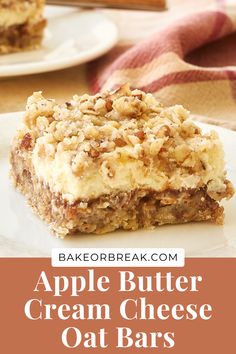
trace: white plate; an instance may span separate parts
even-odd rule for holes
[[[118,32],[115,24],[108,19],[102,12],[90,10],[91,11],[84,11],[73,8],[46,6],[46,16],[48,20],[48,25],[46,30],[42,48],[38,50],[0,56],[0,77],[14,76],[46,72],[61,69],[87,62],[100,56],[106,52],[114,46],[118,39]]]
[[[15,132],[21,121],[22,113],[12,113],[8,114],[0,115],[0,216],[1,220],[0,225],[0,256],[50,256],[51,248],[56,247],[121,247],[162,247],[184,247],[186,251],[187,256],[202,257],[236,257],[236,197],[224,203],[225,205],[226,218],[224,226],[219,226],[208,223],[196,223],[172,226],[161,226],[152,231],[142,230],[134,232],[120,231],[100,236],[92,235],[82,235],[75,237],[69,237],[63,240],[58,239],[50,234],[46,225],[36,216],[32,213],[31,209],[27,205],[24,197],[14,190],[9,179],[9,170],[8,155],[10,146],[10,142]],[[209,126],[204,124],[200,124],[205,131],[214,128],[219,134],[224,144],[226,156],[228,176],[236,187],[236,159],[235,155],[236,149],[236,133],[222,128]]]

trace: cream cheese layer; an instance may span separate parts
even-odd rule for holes
[[[15,3],[9,2],[9,4],[7,7],[7,3],[4,7],[2,3],[0,6],[0,27],[9,27],[15,25],[19,25],[23,24],[27,22],[36,22],[41,19],[42,11],[42,4],[39,3],[41,2],[16,1]]]
[[[149,165],[145,165],[144,161],[138,157],[131,157],[127,148],[118,148],[116,153],[108,153],[102,157],[101,161],[95,161],[88,165],[84,159],[84,166],[79,174],[74,172],[72,167],[74,155],[71,151],[63,151],[50,158],[50,145],[45,144],[44,138],[40,138],[36,144],[32,157],[32,161],[37,177],[55,193],[59,193],[70,202],[78,200],[86,200],[96,198],[105,194],[115,193],[121,191],[130,191],[140,188],[145,188],[154,190],[160,192],[169,189],[180,190],[178,189],[198,188],[207,185],[213,192],[222,192],[225,188],[225,180],[223,151],[220,143],[214,134],[213,140],[203,139],[195,139],[188,142],[189,147],[195,152],[197,151],[199,160],[204,164],[204,169],[195,174],[187,172],[187,169],[183,167],[176,167],[171,171],[167,171],[156,161],[151,161]],[[48,146],[48,151],[46,151],[46,157],[41,157],[41,153],[42,146]],[[136,150],[140,153],[142,147],[136,146]]]

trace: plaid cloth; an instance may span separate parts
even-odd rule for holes
[[[236,6],[227,7],[224,2],[220,0],[220,7],[194,13],[177,20],[138,43],[133,45],[125,43],[120,44],[104,57],[91,64],[90,69],[90,86],[92,92],[115,88],[128,81],[132,87],[154,93],[157,98],[166,105],[182,104],[201,120],[208,122],[222,125],[236,130]]]

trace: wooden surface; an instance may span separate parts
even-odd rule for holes
[[[65,5],[80,6],[80,5],[85,6],[103,7],[114,8],[136,9],[151,10],[161,10],[166,8],[166,1],[164,0],[47,0],[46,2],[49,4]]]
[[[28,76],[5,79],[0,79],[0,113],[5,112],[21,111],[24,110],[27,97],[31,95],[35,91],[42,91],[45,96],[49,98],[54,98],[61,102],[69,98],[76,93],[81,94],[88,92],[88,88],[87,84],[85,66],[78,66],[64,70],[42,74],[30,75]]]
[[[88,92],[88,86],[86,78],[86,65],[69,68],[65,70],[42,74],[33,75],[14,78],[15,77],[0,79],[0,113],[7,112],[20,111],[24,110],[27,97],[35,91],[42,91],[46,97],[55,98],[61,102],[68,99],[75,93],[80,94]],[[135,42],[146,37],[158,29],[167,25],[174,20],[194,11],[202,9],[214,0],[198,0],[198,3],[194,0],[168,0],[168,11],[160,12],[142,12],[111,10],[104,10],[105,14],[117,23],[119,29],[121,42]]]

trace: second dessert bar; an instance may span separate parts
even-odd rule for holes
[[[43,0],[0,0],[0,53],[4,54],[9,53],[38,48],[41,43],[43,35],[43,31],[47,22],[43,17],[43,12],[45,1]]]

